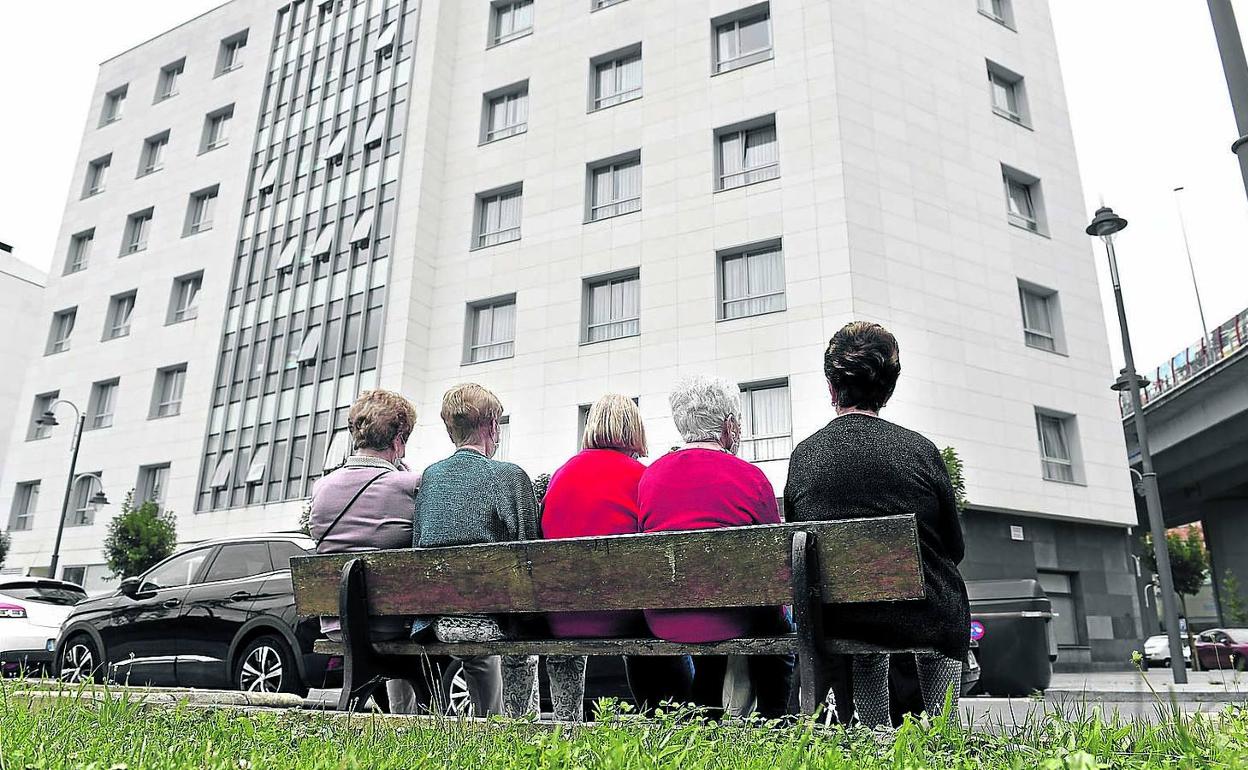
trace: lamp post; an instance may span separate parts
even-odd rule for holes
[[[1231,146],[1231,150],[1237,157],[1246,188],[1248,192],[1248,64],[1232,6],[1231,0],[1207,0],[1215,36],[1222,62],[1239,137]]]
[[[1187,675],[1179,633],[1177,599],[1174,589],[1171,567],[1166,544],[1164,521],[1155,472],[1153,468],[1140,390],[1144,380],[1136,373],[1113,241],[1114,235],[1126,228],[1128,221],[1116,215],[1110,207],[1100,207],[1086,230],[1087,235],[1101,238],[1105,242],[1121,333],[1125,366],[1112,388],[1117,391],[1127,390],[1130,396],[1141,455],[1142,482],[1157,566],[1174,682],[1179,685],[1187,682]]]
[[[53,411],[61,404],[67,405],[75,411],[76,417],[69,471],[53,550],[49,568],[49,577],[56,578],[61,543],[71,495],[74,484],[80,478],[90,477],[98,481],[100,489],[90,499],[90,504],[96,507],[107,505],[108,501],[103,492],[102,478],[95,474],[76,475],[76,467],[81,440],[86,418],[74,403],[66,400],[59,400],[51,404],[48,408],[36,421],[39,426],[54,427],[60,424]]]

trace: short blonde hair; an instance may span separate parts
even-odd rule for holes
[[[476,383],[465,383],[453,387],[445,393],[441,410],[441,418],[445,425],[449,436],[456,446],[461,446],[477,438],[482,430],[501,417],[503,413],[503,407],[500,401],[492,392]]]
[[[402,437],[405,441],[410,437],[416,421],[416,412],[412,404],[398,393],[382,390],[369,390],[361,393],[350,409],[348,415],[348,426],[355,449],[387,450],[391,447],[396,437]]]
[[[638,407],[631,398],[618,394],[607,394],[598,399],[588,411],[582,442],[582,449],[612,449],[644,457],[648,451],[644,425]]]

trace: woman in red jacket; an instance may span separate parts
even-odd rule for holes
[[[583,449],[552,475],[542,505],[541,525],[542,537],[549,539],[638,533],[637,489],[644,467],[636,458],[647,453],[644,426],[637,406],[631,399],[619,394],[609,394],[599,399],[588,411],[582,443]],[[547,618],[553,636],[565,638],[611,638],[645,635],[645,624],[639,612],[604,612],[552,613]],[[584,688],[585,656],[546,656],[557,719],[571,721],[579,720]]]

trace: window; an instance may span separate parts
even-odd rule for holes
[[[1012,72],[988,60],[987,70],[991,93],[993,111],[999,115],[1020,124],[1025,124],[1027,117],[1022,76]]]
[[[591,408],[591,404],[579,404],[578,409],[576,442],[576,449],[579,451],[582,447],[583,442],[588,419],[588,415]],[[639,406],[639,397],[633,397],[632,400],[634,404]]]
[[[739,455],[747,461],[756,462],[788,458],[791,450],[791,415],[788,381],[741,386],[742,411],[741,420],[741,447]]]
[[[67,582],[80,586],[85,584],[87,566],[66,566],[61,569],[61,580]]]
[[[94,237],[94,230],[93,228],[71,236],[65,271],[65,274],[75,273],[85,269],[88,265]]]
[[[101,116],[101,126],[107,125],[116,121],[120,120],[123,115],[125,101],[128,90],[128,85],[124,85],[105,94]]]
[[[159,102],[174,96],[178,93],[178,85],[184,70],[185,58],[165,66],[160,70],[154,102]]]
[[[166,464],[149,465],[140,467],[137,486],[137,501],[142,502],[151,501],[163,508],[165,502],[166,492],[171,464]]]
[[[1011,0],[978,0],[978,7],[980,13],[1012,29],[1014,28],[1014,18]]]
[[[786,310],[785,282],[781,244],[779,240],[755,245],[723,251],[718,254],[720,307],[718,316],[722,321]]]
[[[112,296],[110,300],[103,340],[108,340],[128,336],[131,330],[131,320],[138,292],[131,291],[125,293]]]
[[[229,451],[225,451],[221,456],[214,470],[210,484],[211,489],[216,490],[224,489],[229,486],[231,473],[233,465],[233,453]]]
[[[528,102],[528,80],[484,95],[484,100],[481,143],[486,143],[527,132]]]
[[[591,75],[593,79],[591,111],[605,108],[638,98],[642,95],[642,73],[641,44],[636,44],[625,49],[607,54],[591,60]]]
[[[328,144],[322,156],[326,166],[329,167],[342,163],[346,150],[346,145],[348,137],[348,130],[344,128],[334,135]]]
[[[477,206],[474,247],[479,248],[500,244],[521,239],[520,229],[522,202],[522,186],[516,186],[507,190],[480,194],[477,197]]]
[[[204,582],[224,581],[265,574],[274,570],[267,543],[259,543],[238,543],[223,545],[214,560],[205,577]]]
[[[154,209],[149,209],[131,214],[127,220],[123,240],[121,255],[133,254],[147,248],[154,213]]]
[[[193,319],[197,317],[197,309],[198,297],[202,284],[202,272],[175,278],[173,286],[173,290],[167,323],[175,323]]]
[[[517,0],[510,2],[496,2],[491,5],[491,45],[497,45],[513,40],[531,33],[533,22],[533,0]]]
[[[71,337],[74,328],[76,317],[76,307],[58,311],[53,315],[49,339],[46,354],[52,354],[64,352],[69,349]]]
[[[1003,166],[1003,181],[1007,203],[1007,215],[1009,224],[1035,232],[1041,232],[1041,204],[1039,192],[1039,180],[1029,175]]]
[[[275,570],[288,570],[290,567],[290,558],[312,555],[295,544],[287,541],[269,541],[269,547],[271,560]]]
[[[1037,571],[1037,578],[1049,599],[1054,617],[1052,621],[1056,639],[1058,646],[1079,646],[1085,643],[1081,629],[1084,624],[1080,622],[1077,590],[1078,578],[1076,574],[1055,572]]]
[[[93,525],[96,507],[91,500],[102,489],[100,481],[102,477],[102,472],[95,472],[90,474],[80,474],[74,483],[72,499],[73,511],[65,526],[88,526]]]
[[[59,398],[59,390],[36,395],[33,404],[30,422],[27,433],[27,441],[48,438],[51,434],[53,427],[41,424],[37,421],[47,412],[51,410],[52,406]]]
[[[327,473],[343,465],[352,453],[353,449],[349,430],[339,430],[333,434],[326,453],[322,469]]]
[[[1074,418],[1069,416],[1037,411],[1036,420],[1044,480],[1072,483],[1076,483],[1075,463],[1072,448],[1072,434]]]
[[[180,411],[187,368],[185,363],[174,366],[166,367],[157,371],[150,414],[150,418],[159,418],[177,415]]]
[[[233,105],[226,107],[210,113],[206,116],[200,152],[204,153],[228,144],[229,134],[229,126],[233,113]]]
[[[1059,352],[1058,337],[1058,323],[1057,296],[1056,292],[1020,282],[1019,290],[1025,340],[1028,346],[1052,352]]]
[[[774,115],[750,123],[721,129],[716,132],[717,156],[717,189],[724,190],[777,178],[780,174],[777,137]]]
[[[91,391],[87,419],[87,429],[101,429],[111,427],[114,421],[114,413],[119,385],[118,379],[93,383]]]
[[[82,197],[86,198],[104,192],[108,172],[111,162],[111,154],[109,154],[90,162],[86,173]]]
[[[591,11],[597,10],[618,4],[625,1],[623,0],[591,0]]]
[[[249,33],[245,30],[221,41],[216,73],[219,76],[235,70],[242,66],[242,53],[247,43]]]
[[[218,186],[215,185],[209,188],[191,194],[189,201],[184,236],[195,234],[212,229],[214,212],[218,193]]]
[[[13,531],[26,531],[31,529],[39,495],[40,481],[20,482],[15,487],[15,495],[7,529]]]
[[[588,205],[587,221],[591,222],[641,210],[641,160],[639,151],[618,158],[593,164],[588,167],[587,193]]]
[[[638,335],[640,331],[639,324],[640,290],[639,272],[634,270],[624,274],[586,281],[584,301],[585,307],[585,327],[583,333],[583,342],[590,343]]]
[[[145,592],[185,586],[194,582],[199,573],[204,562],[212,550],[210,547],[197,549],[170,559],[144,576],[140,590]]]
[[[508,358],[514,356],[515,322],[515,294],[502,298],[475,303],[469,306],[469,334],[466,346],[465,363],[475,363]]]
[[[765,3],[724,17],[713,20],[715,51],[714,69],[716,73],[737,69],[773,58],[769,5]]]
[[[143,176],[163,169],[165,152],[169,141],[169,131],[164,131],[145,140],[141,158],[139,176]]]
[[[508,461],[510,456],[510,428],[508,416],[502,416],[499,421],[499,431],[498,444],[493,459],[501,461]]]

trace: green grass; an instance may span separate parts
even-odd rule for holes
[[[717,770],[780,770],[814,768],[898,768],[1060,770],[1092,770],[1096,768],[1235,768],[1248,766],[1248,711],[1238,706],[1212,718],[1173,716],[1158,725],[1101,720],[1089,714],[1066,720],[1052,714],[1003,733],[970,733],[943,722],[910,722],[885,739],[862,730],[825,729],[805,722],[781,728],[744,724],[709,725],[685,713],[648,721],[610,712],[600,723],[574,730],[521,722],[461,723],[453,721],[391,720],[364,715],[349,719],[311,712],[241,712],[236,710],[146,706],[124,698],[93,701],[73,695],[34,700],[14,695],[21,683],[0,681],[0,770],[32,768],[89,768],[103,770],[150,768],[257,770],[341,768],[567,768]]]

